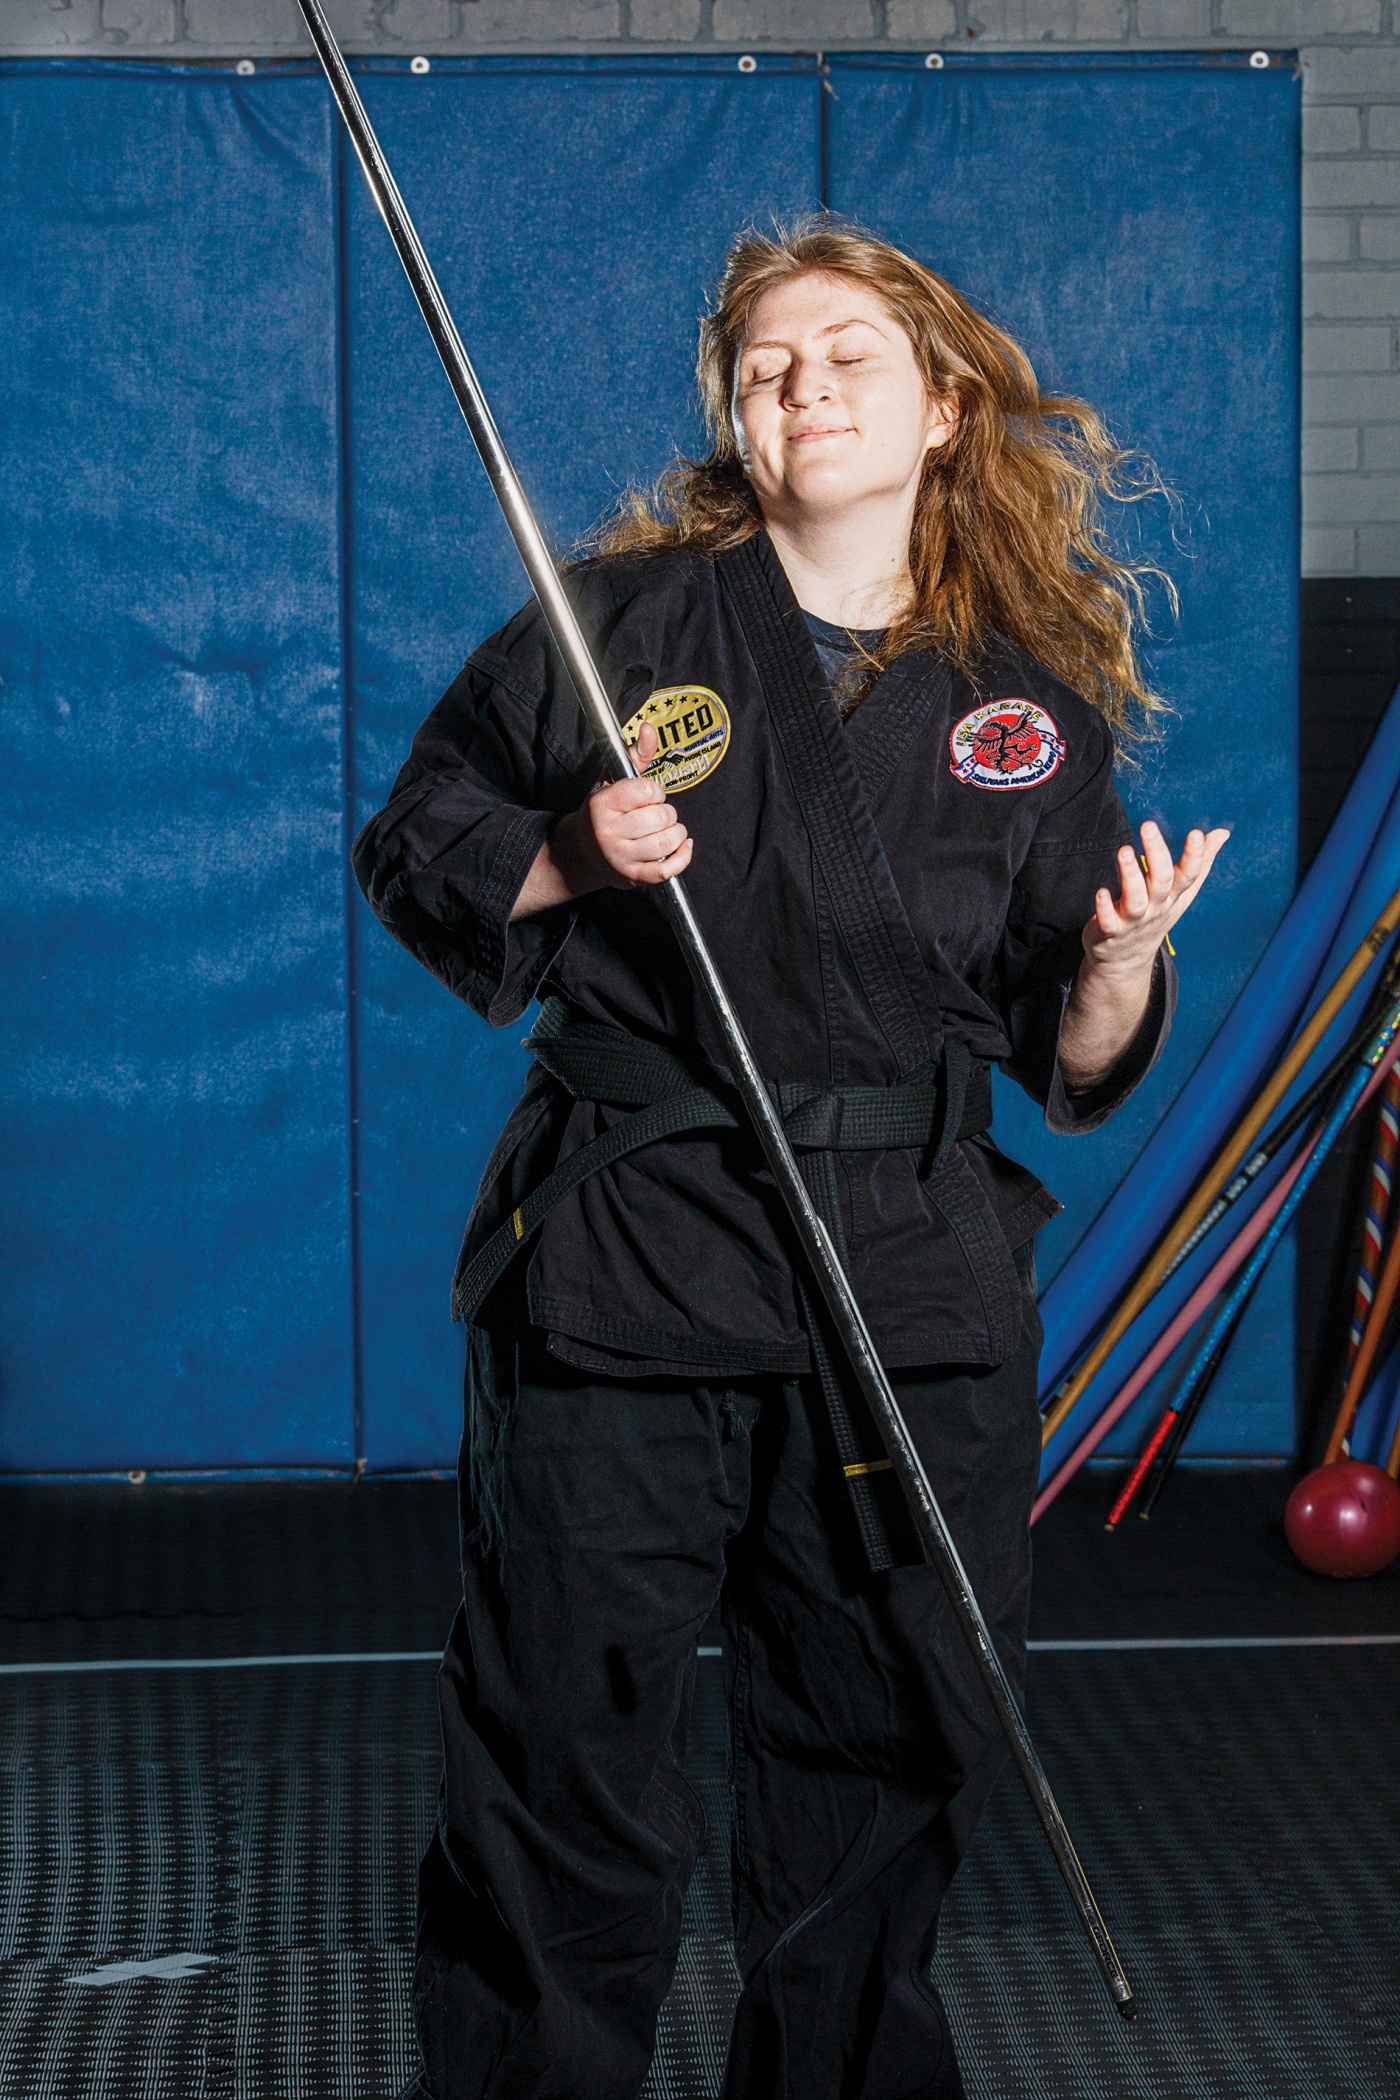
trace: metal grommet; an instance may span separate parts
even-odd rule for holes
[[[1271,63],[1269,52],[1263,50],[1255,50],[1250,54],[1249,65],[1255,69],[1267,69]]]
[[[416,75],[424,75],[430,72],[430,60],[424,56],[414,56],[410,62],[410,72]]]
[[[753,74],[757,69],[757,59],[751,55],[746,54],[739,57],[737,64],[739,72],[746,74]]]
[[[141,1468],[128,1469],[126,1478],[131,1485],[140,1485],[144,1483],[147,1477],[146,1470]]]
[[[930,52],[925,56],[924,64],[927,69],[935,70],[942,69],[945,63],[943,55],[939,52]]]
[[[236,74],[241,77],[250,77],[254,75],[256,70],[254,61],[245,58],[238,61],[235,68]]]

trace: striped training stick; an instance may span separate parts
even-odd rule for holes
[[[1347,1361],[1350,1369],[1360,1346],[1380,1266],[1392,1189],[1392,1176],[1400,1130],[1400,1075],[1392,1068],[1381,1099],[1349,1337]]]
[[[1333,1464],[1344,1455],[1357,1410],[1365,1393],[1390,1313],[1400,1287],[1400,1234],[1394,1235],[1367,1314],[1362,1339],[1350,1369],[1346,1385],[1324,1456],[1323,1465]]]

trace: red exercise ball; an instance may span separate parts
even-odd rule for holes
[[[1400,1554],[1400,1487],[1381,1469],[1364,1461],[1344,1460],[1314,1470],[1297,1485],[1287,1503],[1284,1521],[1287,1540],[1297,1558],[1312,1571],[1334,1577],[1365,1577],[1378,1573]]]

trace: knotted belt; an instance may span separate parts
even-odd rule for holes
[[[516,1255],[558,1202],[591,1175],[649,1144],[690,1131],[741,1127],[745,1121],[736,1096],[717,1073],[699,1071],[675,1051],[586,1017],[560,998],[549,998],[525,1047],[574,1098],[632,1110],[601,1136],[569,1155],[459,1269],[453,1289],[453,1316],[470,1322]],[[850,1150],[920,1149],[931,1154],[925,1178],[936,1174],[957,1141],[988,1128],[992,1109],[990,1067],[973,1059],[965,1043],[949,1037],[942,1058],[892,1086],[821,1087],[800,1082],[768,1084],[790,1142],[800,1155],[814,1204],[841,1254],[845,1252],[835,1154]],[[874,1494],[872,1477],[891,1470],[873,1424],[865,1420],[858,1432],[814,1296],[799,1274],[799,1302],[863,1542],[873,1569],[888,1567],[895,1560]]]

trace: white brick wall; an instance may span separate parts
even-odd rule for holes
[[[1400,575],[1400,0],[327,0],[334,23],[350,49],[407,52],[653,48],[869,48],[876,45],[970,48],[1298,48],[1304,77],[1304,322],[1303,573]],[[0,0],[0,53],[208,58],[272,55],[304,47],[293,0]]]

